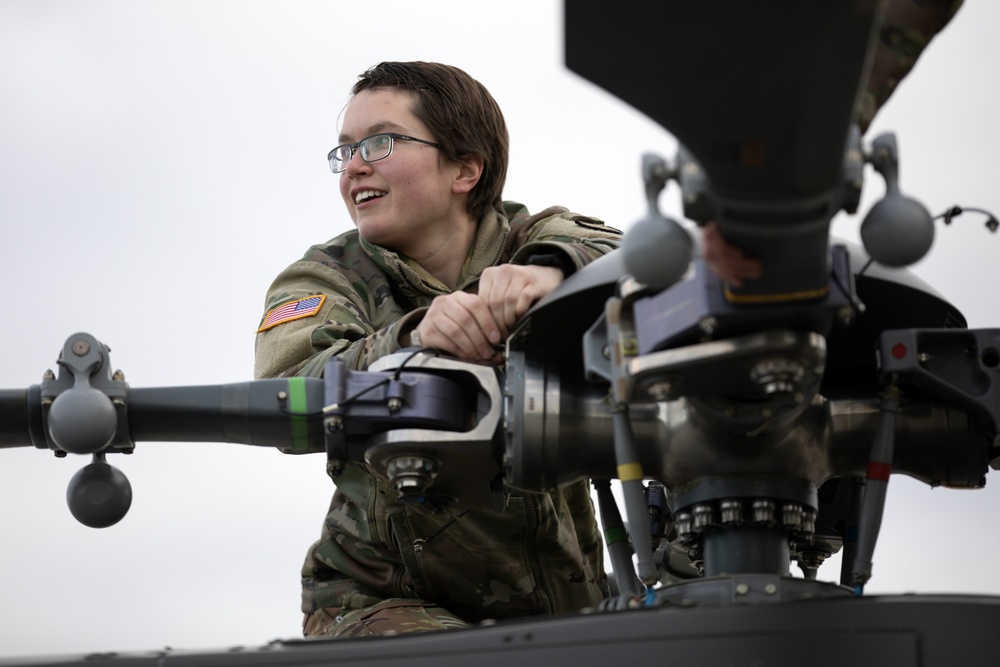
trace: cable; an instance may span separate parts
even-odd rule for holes
[[[992,213],[984,209],[975,207],[963,207],[955,205],[932,219],[942,219],[946,225],[950,225],[953,219],[959,216],[965,212],[972,212],[981,214],[987,217],[985,225],[991,233],[996,233],[997,229],[1000,228],[1000,223]]]
[[[409,354],[401,363],[392,376],[384,378],[378,382],[369,386],[346,398],[341,402],[332,404],[316,411],[306,412],[293,412],[288,410],[285,403],[281,403],[281,410],[284,414],[295,417],[305,417],[309,418],[322,416],[330,412],[335,411],[355,401],[364,395],[377,388],[387,384],[391,381],[399,381],[405,366],[420,353],[432,353],[435,357],[439,354],[436,349],[424,347],[416,350]]]
[[[1000,226],[1000,222],[990,211],[976,207],[962,207],[958,205],[954,205],[943,212],[933,217],[932,221],[942,219],[945,225],[950,225],[953,219],[961,215],[966,212],[972,212],[984,215],[987,219],[985,223],[986,228],[992,233],[996,233]],[[858,277],[862,276],[874,260],[870,258],[858,273]]]

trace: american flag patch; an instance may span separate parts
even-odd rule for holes
[[[315,295],[288,302],[274,308],[267,312],[257,332],[261,332],[283,323],[316,315],[325,300],[326,295]]]

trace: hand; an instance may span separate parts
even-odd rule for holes
[[[484,299],[501,331],[504,340],[516,324],[532,305],[555,289],[565,279],[561,269],[547,266],[504,264],[486,269],[481,276],[479,287],[479,295]]]
[[[493,346],[501,342],[502,335],[486,302],[479,295],[459,291],[434,298],[415,330],[423,347],[429,347],[468,361],[499,363],[502,359]]]
[[[762,273],[762,266],[759,259],[746,256],[741,249],[727,242],[715,222],[709,222],[702,228],[702,255],[709,267],[724,281],[738,287],[742,287],[745,279],[755,279],[760,277]]]
[[[431,347],[465,360],[499,363],[504,359],[494,346],[504,341],[517,322],[535,302],[546,295],[563,281],[563,273],[559,268],[540,266],[524,266],[505,264],[486,269],[481,277],[478,294],[457,292],[435,298],[416,328],[422,346]]]

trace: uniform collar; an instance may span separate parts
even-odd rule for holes
[[[506,243],[510,233],[510,226],[507,215],[524,210],[522,205],[505,202],[503,213],[491,210],[480,221],[460,274],[456,290],[465,290],[478,281],[483,270],[504,261]],[[433,296],[447,294],[453,291],[429,273],[414,260],[396,252],[361,239],[361,247],[368,256],[396,281],[407,295],[412,297],[420,295]]]

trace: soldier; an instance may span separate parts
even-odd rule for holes
[[[314,247],[274,279],[256,339],[256,377],[321,376],[325,363],[336,355],[354,369],[366,369],[373,360],[409,346],[429,346],[464,360],[499,363],[497,348],[527,309],[572,273],[618,245],[621,233],[598,220],[553,207],[533,216],[521,205],[500,200],[508,162],[508,136],[503,116],[488,90],[461,70],[440,63],[381,63],[360,76],[343,116],[341,143],[329,153],[330,168],[339,175],[341,193],[356,229]],[[484,620],[569,611],[595,605],[608,593],[602,547],[587,484],[583,481],[552,494],[512,496],[503,514],[473,510],[452,516],[436,515],[397,503],[392,487],[355,462],[333,478],[337,487],[319,540],[309,550],[303,569],[304,632],[308,636],[357,636],[461,627]]]
[[[360,76],[344,115],[340,145],[329,153],[331,170],[340,175],[341,193],[356,229],[314,247],[279,275],[270,288],[256,343],[256,377],[321,375],[326,361],[336,355],[354,369],[365,369],[373,360],[408,346],[427,346],[469,361],[499,363],[496,347],[533,303],[553,290],[565,277],[618,245],[619,233],[599,221],[553,207],[533,216],[521,205],[500,200],[506,172],[508,140],[502,113],[484,87],[459,69],[432,63],[382,63]],[[551,494],[511,496],[506,513],[466,512],[453,516],[428,514],[394,502],[394,491],[359,464],[350,464],[335,479],[337,488],[319,540],[309,550],[303,570],[304,633],[308,636],[356,636],[464,627],[477,621],[575,610],[596,604],[607,592],[600,539],[587,486],[583,481]],[[931,3],[892,2],[869,83],[857,112],[863,130],[930,40],[958,10],[961,0],[943,0]],[[725,243],[714,224],[708,224],[702,240],[706,260],[721,277],[735,284],[760,276],[760,263]]]

